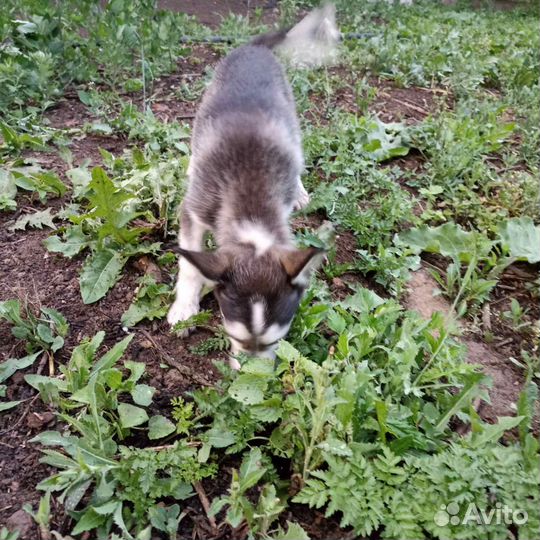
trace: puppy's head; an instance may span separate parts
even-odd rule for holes
[[[303,293],[309,282],[310,273],[320,264],[324,255],[323,251],[315,248],[297,249],[274,247],[262,254],[257,254],[254,248],[247,245],[239,245],[233,249],[219,250],[212,252],[194,252],[181,249],[180,253],[208,279],[216,283],[214,292],[219,304],[225,329],[231,341],[233,353],[244,352],[256,356],[273,357],[273,353],[278,341],[286,336]]]

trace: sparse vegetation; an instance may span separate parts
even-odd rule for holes
[[[210,537],[291,540],[325,537],[329,531],[369,538],[539,538],[538,378],[540,223],[538,182],[540,138],[538,9],[528,3],[507,11],[421,1],[412,6],[337,1],[341,30],[361,35],[343,42],[341,64],[314,70],[289,69],[303,128],[309,205],[294,221],[298,244],[328,248],[328,259],[304,296],[286,341],[280,342],[276,361],[239,356],[240,371],[230,370],[227,360],[228,337],[214,319],[215,306],[206,295],[201,313],[169,330],[164,320],[172,297],[176,214],[184,193],[192,118],[218,56],[268,28],[266,9],[225,16],[213,30],[182,13],[158,10],[153,0],[106,2],[7,0],[0,14],[0,354],[0,474],[24,458],[25,467],[9,479],[21,487],[0,500],[0,540],[59,538],[133,539]],[[409,309],[409,279],[420,266],[427,270],[449,307],[424,317]],[[488,516],[505,507],[528,513],[525,522],[466,521],[471,503]],[[469,340],[490,339],[493,365],[471,363],[462,334]],[[274,19],[290,23],[315,1],[279,1]],[[37,526],[32,532],[7,520],[22,504]],[[232,43],[191,43],[183,37],[198,39],[213,35],[230,36]],[[496,404],[500,385],[514,388],[514,400]],[[438,520],[442,508],[458,507],[451,520]],[[492,367],[502,374],[504,383],[488,375]],[[196,328],[190,338],[177,337],[186,328]]]

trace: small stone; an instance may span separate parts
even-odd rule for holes
[[[28,427],[34,429],[39,429],[50,423],[55,419],[54,414],[50,412],[41,413],[34,412],[28,415],[27,422]]]
[[[12,532],[17,531],[19,532],[19,538],[30,538],[35,537],[34,533],[34,523],[31,517],[28,513],[21,509],[19,509],[6,520],[6,526],[8,530]]]

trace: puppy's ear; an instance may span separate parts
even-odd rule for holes
[[[304,249],[282,250],[279,257],[281,262],[292,283],[302,286],[306,286],[309,281],[310,275],[322,262],[325,255],[325,251],[318,248],[311,247]]]
[[[179,247],[178,253],[199,270],[203,276],[212,281],[216,282],[222,280],[228,268],[228,258],[222,253],[216,252],[201,252],[186,250]]]

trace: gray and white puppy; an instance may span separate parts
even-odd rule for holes
[[[218,64],[213,81],[206,92],[196,116],[192,140],[192,154],[188,170],[189,184],[182,206],[179,241],[181,258],[175,301],[167,316],[171,326],[199,312],[200,292],[205,281],[212,283],[234,354],[241,351],[260,356],[271,356],[278,341],[286,335],[312,271],[321,262],[323,255],[319,249],[297,249],[292,242],[288,219],[292,211],[307,205],[309,197],[300,179],[303,168],[301,135],[291,88],[272,49],[279,48],[292,60],[310,65],[326,61],[334,55],[339,34],[335,26],[333,6],[328,5],[312,12],[292,29],[264,35],[232,52]],[[219,247],[213,252],[203,251],[203,234],[211,230]]]

